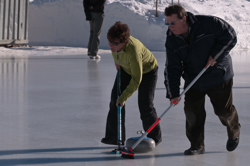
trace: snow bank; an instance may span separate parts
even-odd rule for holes
[[[29,7],[29,37],[30,45],[41,46],[60,46],[87,47],[89,35],[89,24],[85,19],[82,3],[82,0],[32,0]],[[164,24],[165,20],[164,11],[165,7],[171,3],[171,0],[158,0],[158,17],[155,17],[155,0],[107,0],[105,7],[105,15],[104,24],[102,29],[100,49],[109,49],[106,39],[108,29],[117,21],[121,21],[129,25],[131,30],[131,35],[137,38],[143,42],[145,46],[154,51],[158,50],[161,51],[166,49],[164,47],[167,28]],[[238,43],[236,47],[242,49],[250,49],[250,44],[247,42],[250,37],[250,18],[248,17],[250,9],[250,4],[249,0],[180,0],[181,3],[187,11],[193,12],[195,14],[199,14],[214,15],[226,20],[234,27],[238,35]]]

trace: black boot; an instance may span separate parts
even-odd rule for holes
[[[228,139],[226,147],[228,151],[234,151],[237,147],[239,143],[239,135],[236,139],[232,140]]]
[[[118,145],[118,144],[117,140],[109,138],[103,138],[101,141],[102,143],[112,145]],[[124,145],[124,141],[123,140],[121,145]]]
[[[191,155],[204,154],[205,152],[205,151],[204,147],[200,148],[191,148],[193,147],[190,148],[186,150],[185,149],[184,155]]]

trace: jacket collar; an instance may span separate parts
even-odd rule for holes
[[[193,13],[187,12],[188,15],[187,18],[189,26],[192,27],[193,23],[194,25],[195,23],[197,20],[197,19]]]

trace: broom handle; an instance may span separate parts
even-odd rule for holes
[[[122,128],[121,125],[122,121],[121,108],[120,103],[118,106],[118,115],[117,113],[118,117],[117,116],[118,120],[118,140],[117,144],[118,142],[118,148],[119,146],[119,149],[122,144],[122,130],[121,132]],[[118,69],[117,84],[117,99],[119,99],[121,92],[121,72],[119,67]],[[117,60],[119,66],[119,54],[117,51]]]
[[[181,98],[191,87],[201,76],[207,69],[210,65],[206,68],[203,68],[200,72],[193,80],[184,90],[180,95],[178,99],[178,100],[181,99]],[[159,118],[160,120],[172,106],[176,105],[176,104],[175,100],[169,107]]]

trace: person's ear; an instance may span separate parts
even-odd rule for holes
[[[183,22],[186,22],[186,16],[183,16]]]

